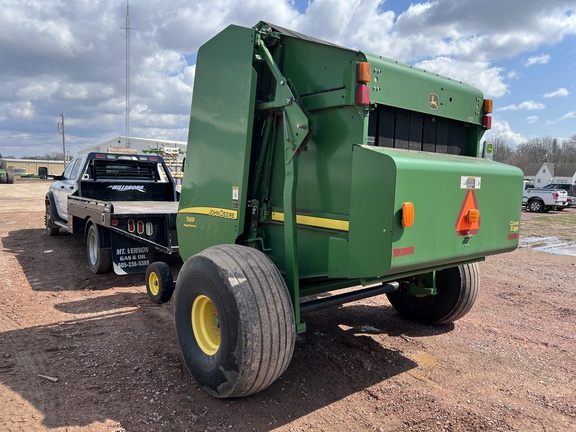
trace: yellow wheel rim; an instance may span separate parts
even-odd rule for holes
[[[154,271],[150,273],[148,280],[148,284],[150,292],[153,296],[157,296],[159,292],[160,288],[160,284],[158,275],[157,275]]]
[[[191,315],[192,328],[197,342],[202,351],[208,355],[214,355],[219,349],[221,338],[221,333],[216,308],[210,299],[204,295],[200,295],[195,300],[192,306]]]

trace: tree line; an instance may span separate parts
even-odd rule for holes
[[[518,145],[514,148],[507,144],[506,140],[500,136],[495,137],[492,141],[494,147],[493,160],[504,163],[516,166],[525,171],[528,166],[534,164],[552,163],[556,164],[565,163],[572,163],[576,164],[576,133],[571,138],[561,141],[555,138],[547,137],[531,138],[526,142]]]
[[[59,161],[63,161],[63,153],[61,152],[50,152],[52,153],[47,153],[42,156],[24,156],[18,159],[22,159],[33,160],[44,160]],[[8,159],[17,159],[15,156],[6,156],[3,158]],[[2,158],[3,157],[1,153],[0,154],[0,158]],[[67,151],[68,155],[70,154]]]

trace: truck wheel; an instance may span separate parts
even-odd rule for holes
[[[539,200],[532,200],[534,201],[530,201],[527,206],[527,209],[532,212],[542,212],[544,208],[543,202]]]
[[[387,294],[389,300],[393,307],[406,319],[433,324],[444,324],[453,322],[467,314],[475,302],[479,288],[479,272],[476,262],[442,270],[436,272],[436,284],[437,294],[423,297],[412,296],[399,291]]]
[[[58,227],[54,225],[54,216],[52,207],[50,203],[46,203],[45,222],[45,227],[46,233],[50,236],[55,236],[59,234],[59,229]]]
[[[219,398],[246,396],[263,390],[275,381],[287,368],[293,355],[295,340],[295,319],[290,296],[285,283],[277,268],[266,255],[255,249],[239,245],[218,245],[207,249],[187,260],[184,264],[178,277],[175,292],[175,323],[179,344],[188,369],[199,384],[210,394]]]
[[[112,269],[111,249],[108,249],[100,247],[100,242],[101,242],[96,225],[91,224],[88,229],[86,239],[88,263],[89,267],[92,272],[97,274],[102,273],[109,273]]]
[[[14,175],[11,173],[7,173],[6,176],[6,183],[11,184],[15,183],[14,182]]]
[[[0,184],[8,183],[7,182],[7,174],[3,173],[4,174],[0,174]]]
[[[172,272],[169,266],[163,262],[154,262],[147,267],[146,276],[146,289],[149,300],[156,304],[161,304],[169,301],[171,298],[174,291],[174,284]]]

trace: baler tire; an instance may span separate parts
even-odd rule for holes
[[[8,184],[13,184],[14,182],[14,175],[11,173],[7,173],[6,182]]]
[[[399,291],[387,294],[389,300],[393,307],[406,319],[437,325],[451,323],[461,318],[468,313],[474,304],[479,290],[479,270],[476,263],[472,263],[437,271],[436,282],[437,294],[423,297],[412,296]]]
[[[45,229],[46,233],[50,236],[57,236],[59,233],[59,229],[58,227],[54,225],[54,213],[51,205],[48,201],[46,204],[45,221]]]
[[[278,269],[265,254],[255,249],[239,245],[219,245],[208,248],[186,260],[178,276],[175,292],[175,321],[177,336],[183,357],[191,374],[205,391],[218,398],[242,397],[261,391],[273,383],[287,368],[293,356],[296,334],[295,319],[291,299],[285,283]]]
[[[96,274],[109,273],[112,269],[112,264],[111,249],[107,248],[102,248],[100,244],[100,239],[97,227],[95,224],[91,224],[88,229],[86,237],[86,241],[88,264],[91,271]]]
[[[174,291],[174,282],[172,272],[169,266],[163,262],[154,262],[147,267],[145,280],[146,282],[146,289],[149,300],[156,304],[160,304],[168,302],[171,298]]]

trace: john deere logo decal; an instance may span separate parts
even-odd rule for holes
[[[439,99],[438,95],[434,93],[430,93],[429,96],[429,108],[433,110],[437,110],[439,107]]]

